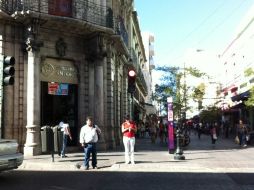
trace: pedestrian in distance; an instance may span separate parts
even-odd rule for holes
[[[202,123],[201,122],[197,124],[198,140],[199,139],[201,139],[202,129]]]
[[[216,129],[217,123],[213,124],[211,124],[210,129],[210,133],[211,137],[212,145],[215,145],[217,138],[217,131],[216,133],[217,130]]]
[[[123,135],[123,142],[125,150],[125,164],[129,164],[131,161],[131,164],[135,164],[134,157],[135,138],[135,134],[137,130],[137,128],[135,122],[131,121],[129,115],[126,115],[125,117],[125,121],[123,122],[121,126],[121,130]]]
[[[92,154],[92,165],[93,169],[97,169],[97,157],[96,142],[97,144],[99,137],[97,136],[101,134],[101,132],[100,128],[96,125],[94,124],[93,119],[90,115],[86,119],[86,125],[82,126],[80,133],[80,143],[84,150],[84,162],[83,166],[86,171],[87,169],[88,171],[89,167],[90,154]]]
[[[63,139],[62,146],[61,155],[60,153],[61,158],[63,158],[67,157],[65,153],[66,153],[66,150],[68,138],[69,136],[70,140],[72,140],[72,136],[70,130],[69,125],[68,123],[64,123],[64,121],[61,121],[59,124],[59,128],[60,126],[62,133],[63,131]]]
[[[238,140],[239,138],[239,144],[241,147],[245,147],[247,146],[246,142],[247,128],[246,126],[241,119],[240,119],[236,129]]]

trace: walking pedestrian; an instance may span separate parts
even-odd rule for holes
[[[239,145],[243,147],[246,147],[247,146],[246,141],[247,128],[245,124],[243,124],[243,122],[240,118],[239,123],[237,126],[236,130],[239,141]]]
[[[215,123],[216,124],[211,124],[210,128],[210,132],[212,143],[212,145],[215,145],[217,138],[217,134],[216,130],[217,132],[216,128],[217,124]]]
[[[199,140],[201,138],[202,130],[202,122],[201,122],[197,124],[197,128],[198,136]]]
[[[80,135],[80,141],[81,145],[84,149],[84,169],[87,170],[89,169],[89,165],[90,155],[92,152],[92,165],[93,169],[97,169],[97,155],[96,144],[98,140],[98,134],[101,134],[101,131],[99,127],[93,123],[93,118],[90,116],[89,115],[86,119],[86,125],[85,125],[81,128]]]
[[[69,125],[68,123],[64,123],[64,121],[61,121],[59,124],[59,128],[60,126],[62,133],[63,131],[63,140],[62,145],[61,156],[60,154],[61,158],[63,158],[68,157],[65,155],[66,149],[68,138],[69,136],[70,140],[72,140],[72,136],[70,130]]]
[[[135,138],[135,134],[137,130],[137,128],[135,122],[131,121],[129,115],[126,115],[125,118],[125,122],[122,123],[121,128],[123,136],[123,142],[125,150],[125,164],[129,164],[131,160],[131,164],[135,164],[134,158],[134,154]]]

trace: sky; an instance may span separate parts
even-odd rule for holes
[[[138,15],[141,31],[148,31],[154,34],[155,40],[154,44],[155,56],[155,66],[163,65],[172,66],[183,66],[183,63],[191,65],[195,63],[195,67],[200,68],[204,72],[208,71],[212,73],[217,73],[221,63],[214,63],[216,58],[223,52],[233,39],[237,32],[237,28],[243,18],[248,11],[254,4],[254,0],[135,0],[134,3]]]

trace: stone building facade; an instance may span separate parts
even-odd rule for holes
[[[34,155],[41,154],[41,140],[40,133],[41,127],[46,125],[55,126],[63,119],[70,124],[74,139],[69,145],[79,146],[78,140],[79,130],[86,120],[86,116],[90,115],[94,117],[95,123],[99,125],[103,132],[99,145],[99,149],[105,150],[113,148],[121,144],[120,125],[125,114],[131,112],[130,96],[127,92],[127,72],[130,66],[135,64],[138,71],[138,65],[146,59],[142,47],[142,40],[140,35],[137,36],[135,47],[138,54],[139,60],[135,62],[131,58],[132,35],[133,27],[137,27],[137,22],[133,20],[133,0],[34,0],[18,0],[10,1],[0,0],[0,54],[14,56],[16,60],[15,71],[15,84],[11,86],[4,86],[3,91],[4,96],[3,104],[1,133],[3,138],[17,138],[24,155]],[[146,93],[146,86],[142,72],[138,72],[136,95],[136,105],[140,106]]]

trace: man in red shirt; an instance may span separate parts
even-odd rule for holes
[[[125,149],[125,164],[129,164],[131,160],[131,164],[135,164],[134,159],[134,154],[135,138],[135,134],[137,130],[137,128],[135,122],[131,121],[129,115],[126,115],[125,117],[125,121],[122,125],[121,127],[123,135],[123,142]]]

